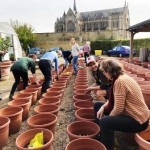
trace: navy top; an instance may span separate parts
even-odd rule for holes
[[[71,55],[71,51],[67,50],[66,51],[62,51],[63,58],[67,58]]]
[[[100,65],[99,64],[97,71],[93,71],[93,77],[95,78],[97,86],[98,85],[100,85],[100,88],[105,90],[109,88],[111,85],[111,83],[103,73],[101,70],[99,70]]]

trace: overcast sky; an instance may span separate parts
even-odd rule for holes
[[[67,12],[69,8],[73,8],[73,6],[74,0],[1,0],[0,5],[0,22],[10,22],[10,20],[16,21],[14,20],[16,20],[21,23],[25,23],[29,24],[34,28],[34,32],[42,33],[47,32],[54,32],[54,24],[57,18],[57,17],[61,17],[63,15],[64,11]],[[130,17],[130,25],[133,25],[140,22],[145,20],[150,19],[150,15],[149,11],[150,7],[150,0],[126,0],[127,4],[128,2]],[[76,3],[77,11],[82,12],[97,10],[107,9],[114,8],[123,7],[125,3],[125,0],[76,0]],[[142,34],[140,33],[135,36],[135,38],[144,37],[149,37],[150,39],[150,33]]]

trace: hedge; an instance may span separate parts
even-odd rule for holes
[[[95,52],[95,50],[101,50],[103,51],[103,55],[104,54],[109,50],[118,45],[125,45],[130,46],[130,40],[97,40],[95,41],[91,41],[91,53],[94,54]],[[149,48],[150,50],[150,38],[146,38],[144,39],[135,39],[133,40],[134,50],[135,48],[138,52],[140,49],[141,48]]]

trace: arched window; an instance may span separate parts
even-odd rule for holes
[[[75,24],[71,21],[70,20],[67,24],[67,32],[74,32],[75,30]]]

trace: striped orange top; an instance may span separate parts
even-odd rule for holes
[[[115,82],[114,85],[114,107],[110,114],[110,115],[114,116],[119,115],[126,115],[130,116],[136,120],[141,124],[142,124],[148,120],[149,116],[149,110],[144,100],[144,98],[140,88],[138,84],[133,78],[128,76],[129,75],[123,74],[122,76],[121,74]]]

